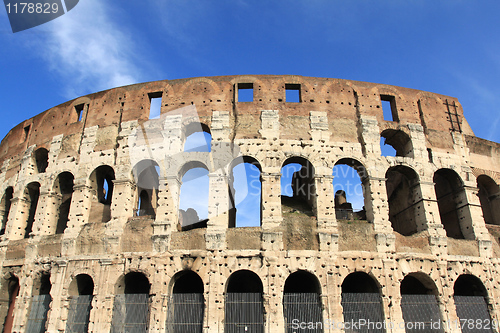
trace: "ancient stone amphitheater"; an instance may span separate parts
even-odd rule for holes
[[[324,78],[267,75],[211,77],[152,82],[122,87],[84,96],[52,108],[14,127],[0,143],[0,205],[1,321],[4,332],[471,332],[497,332],[496,323],[500,316],[500,188],[500,145],[474,136],[457,98],[388,85]],[[253,180],[257,195],[252,226],[241,227],[234,170],[240,163],[253,168],[261,175]],[[204,169],[209,190],[190,193],[193,200],[208,204],[206,217],[179,208],[184,175],[192,169]],[[332,181],[343,175],[332,171],[339,166],[353,169],[361,184],[364,206],[360,211],[352,208],[347,191],[335,191]],[[209,152],[184,149],[187,138],[200,132],[211,139]],[[292,196],[282,195],[283,170],[290,165],[299,165],[291,178]],[[395,156],[382,156],[380,140],[395,149]],[[161,114],[155,115],[150,105],[161,98]]]

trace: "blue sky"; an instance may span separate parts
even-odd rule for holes
[[[203,76],[245,74],[289,74],[347,79],[383,83],[429,91],[457,97],[463,106],[466,117],[477,136],[499,142],[500,108],[495,97],[500,95],[500,1],[427,0],[387,1],[282,0],[268,1],[230,0],[225,1],[181,0],[176,1],[80,0],[79,4],[67,14],[39,27],[13,34],[9,25],[5,9],[0,10],[0,112],[3,118],[0,124],[0,137],[4,137],[13,126],[45,110],[75,97],[122,85],[148,81]]]

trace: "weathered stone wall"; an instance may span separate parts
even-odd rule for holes
[[[434,283],[443,320],[450,322],[457,319],[453,297],[455,280],[465,273],[479,278],[486,289],[492,319],[500,319],[500,232],[495,210],[490,207],[491,223],[487,225],[483,217],[485,206],[494,204],[500,177],[500,145],[475,137],[456,98],[400,87],[344,80],[293,76],[229,76],[153,82],[122,87],[81,97],[50,109],[14,127],[0,144],[0,196],[12,187],[13,199],[1,202],[5,232],[0,238],[1,289],[5,300],[9,297],[5,287],[16,276],[20,286],[14,309],[13,331],[25,332],[27,314],[41,273],[50,273],[51,301],[47,324],[48,332],[62,332],[66,329],[71,283],[78,274],[89,274],[94,285],[89,331],[106,332],[110,331],[114,297],[126,273],[143,272],[151,285],[149,331],[165,332],[169,299],[178,272],[191,269],[203,280],[205,301],[205,332],[223,332],[225,296],[228,278],[236,271],[248,270],[257,274],[263,285],[266,332],[284,332],[283,285],[290,274],[302,270],[312,273],[319,281],[324,320],[342,322],[341,285],[351,272],[365,272],[378,283],[385,319],[395,322],[402,322],[400,283],[410,272],[424,275]],[[259,163],[261,174],[261,220],[260,227],[233,228],[228,187],[233,159],[237,157],[238,153]],[[178,200],[183,172],[196,165],[204,165],[209,173],[209,219],[205,227],[184,231],[179,227]],[[356,167],[362,178],[366,219],[356,221],[336,219],[331,169],[338,163]],[[283,164],[301,160],[308,161],[314,169],[308,207],[282,204],[280,178]],[[137,176],[143,160],[153,160],[159,171],[151,209],[155,211],[140,217],[138,203],[143,185]],[[183,153],[183,142],[195,122],[212,135],[212,153]],[[60,205],[67,196],[59,179],[63,171],[73,175],[70,209],[67,220],[61,219]],[[393,142],[399,156],[381,156],[380,135]],[[238,84],[253,86],[253,102],[238,102]],[[162,97],[160,119],[149,119],[150,97]],[[35,154],[41,147],[48,151],[48,167],[40,171]],[[384,120],[381,100],[391,99],[393,120]],[[412,217],[399,220],[412,226],[399,230],[393,213],[406,214],[411,207]],[[300,90],[300,102],[286,102],[286,87]],[[438,175],[443,175],[449,193],[440,198],[435,188],[440,181]],[[447,225],[454,224],[461,237],[449,237]],[[456,217],[441,221],[446,206]],[[38,202],[30,217],[34,191],[38,191]],[[0,314],[6,314],[9,302],[2,301]],[[487,185],[477,181],[480,176],[489,176]],[[114,189],[104,194],[103,182]],[[477,193],[481,191],[487,192],[482,202]],[[62,222],[64,232],[57,231]],[[405,199],[396,196],[405,192]]]

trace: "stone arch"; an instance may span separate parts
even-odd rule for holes
[[[226,283],[225,314],[225,332],[232,332],[243,326],[247,326],[250,332],[263,332],[264,327],[263,285],[259,276],[255,273],[249,270],[240,270],[231,274]]]
[[[188,88],[192,85],[201,83],[205,83],[209,86],[214,90],[214,94],[220,94],[221,92],[219,86],[212,80],[204,77],[200,77],[200,78],[191,79],[183,84],[182,85],[179,90],[179,96],[183,96],[189,93]]]
[[[480,321],[482,323],[491,322],[490,307],[488,293],[484,285],[480,279],[473,275],[469,274],[461,274],[456,280],[454,284],[454,293],[453,297],[455,303],[456,313],[460,321],[467,321],[472,320],[476,322]],[[462,329],[462,333],[477,332],[466,325]]]
[[[357,159],[346,157],[338,160],[332,169],[334,198],[336,218],[340,220],[366,220],[367,216],[366,207],[371,207],[365,202],[370,199],[366,195],[366,181],[368,178],[368,172],[366,167]]]
[[[35,150],[34,155],[34,160],[36,169],[38,173],[45,173],[49,163],[49,155],[48,157],[49,151],[45,148],[42,147]]]
[[[33,225],[35,220],[38,204],[40,193],[40,183],[36,182],[30,182],[26,187],[23,194],[23,197],[26,203],[27,203],[28,211],[26,215],[26,219],[23,227],[19,228],[22,230],[24,226],[24,233],[23,238],[29,238],[30,234],[33,230]]]
[[[477,186],[479,190],[478,195],[481,205],[484,220],[486,224],[500,225],[500,190],[499,186],[492,178],[487,175],[482,174],[477,177]]]
[[[391,129],[387,129],[381,132],[381,145],[384,144],[389,145],[394,148],[396,152],[395,156],[406,157],[414,157],[413,149],[413,145],[410,136],[402,130]]]
[[[0,231],[0,235],[1,235],[5,234],[11,206],[11,201],[13,198],[13,192],[14,190],[12,186],[10,186],[5,189],[4,193],[0,202],[0,219],[1,217],[0,224],[1,222]]]
[[[405,276],[400,285],[401,301],[401,307],[404,321],[407,323],[415,323],[420,322],[425,323],[425,328],[433,332],[430,322],[442,322],[442,317],[438,302],[438,291],[434,282],[427,274],[420,272],[414,272]]]
[[[26,332],[44,332],[46,328],[46,324],[52,298],[50,293],[52,285],[50,280],[51,276],[49,272],[43,271],[35,275],[32,291],[32,296],[29,315],[26,324]]]
[[[375,279],[365,272],[357,271],[346,276],[341,286],[342,291],[341,298],[341,303],[343,310],[344,318],[344,322],[358,322],[360,319],[369,320],[375,323],[380,323],[384,321],[384,316],[380,291],[380,284]],[[386,332],[383,328],[375,328],[369,332]]]
[[[15,314],[14,311],[17,297],[19,293],[20,284],[17,276],[10,272],[2,280],[0,291],[0,295],[2,302],[7,304],[0,306],[0,318],[4,318],[0,321],[2,325],[0,328],[3,332],[8,333],[12,333],[13,322]]]
[[[191,122],[183,126],[182,136],[183,140],[183,152],[211,152],[211,142],[212,140],[211,131],[208,125],[198,122]]]
[[[261,179],[262,169],[260,164],[255,158],[248,156],[243,156],[235,159],[230,165],[229,190],[229,227],[244,226],[261,226],[262,222],[262,184]],[[241,203],[243,206],[246,202],[252,202],[252,209],[248,209],[247,213],[258,212],[258,216],[254,216],[252,221],[244,221],[242,217],[238,214],[238,207]],[[240,193],[245,194],[244,198]]]
[[[169,306],[170,309],[167,320],[167,325],[174,332],[188,331],[191,332],[203,332],[203,325],[205,304],[204,295],[204,285],[202,280],[196,272],[189,270],[184,270],[175,274],[171,281],[171,294]]]
[[[54,233],[59,234],[63,233],[67,226],[69,219],[69,215],[71,204],[72,196],[74,189],[74,177],[72,173],[66,171],[59,174],[56,179],[53,185],[53,190],[56,195],[56,202],[57,210],[54,217],[55,229],[53,224],[52,229]]]
[[[179,218],[178,222],[180,230],[188,230],[196,228],[204,228],[207,226],[208,218],[209,177],[209,169],[205,164],[199,161],[190,161],[182,166],[178,176],[181,181],[179,195]]]
[[[395,231],[405,236],[411,235],[423,229],[422,226],[419,226],[418,219],[419,214],[423,214],[423,208],[419,187],[419,178],[417,173],[410,167],[402,165],[398,165],[388,169],[385,175],[386,181],[386,187],[389,209],[389,220],[394,230]]]
[[[309,210],[314,211],[316,203],[315,200],[315,194],[316,194],[314,181],[315,169],[312,163],[307,158],[300,156],[290,156],[283,163],[281,169],[282,176],[281,177],[282,183],[291,179],[290,183],[292,196],[286,196],[283,191],[285,186],[282,185],[282,205],[285,197],[291,198],[291,200],[297,203],[302,203],[308,205],[304,209],[310,208]],[[288,166],[292,166],[294,168],[288,168]]]
[[[136,182],[136,196],[134,214],[136,216],[150,216],[153,220],[156,216],[156,210],[158,206],[158,193],[159,189],[160,167],[156,161],[150,159],[146,159],[137,163],[132,170],[133,176]]]
[[[146,332],[148,328],[149,316],[149,302],[151,286],[149,280],[143,272],[132,271],[119,278],[115,286],[115,297],[113,309],[112,327],[112,331],[123,332],[126,326],[131,331]]]
[[[438,204],[441,221],[446,231],[448,237],[459,239],[464,239],[464,228],[468,228],[461,223],[460,222],[460,218],[464,214],[460,209],[460,204],[464,199],[465,194],[463,181],[455,171],[451,169],[439,169],[434,174],[433,180],[435,185],[435,191]]]
[[[321,295],[321,286],[317,277],[310,272],[303,270],[299,270],[290,274],[285,281],[283,292],[283,303],[286,331],[290,333],[295,331],[293,328],[293,321],[297,320],[300,322],[312,322],[314,323],[323,322]],[[314,332],[322,332],[322,326]]]
[[[111,220],[111,207],[115,176],[114,169],[110,166],[106,165],[102,165],[93,170],[94,171],[90,174],[89,181],[91,195],[90,222],[107,222]]]
[[[68,289],[68,294],[70,295],[69,304],[68,317],[66,326],[66,330],[72,332],[87,332],[89,324],[90,314],[92,307],[92,301],[94,293],[94,283],[92,278],[87,274],[80,274],[75,276],[71,282]]]

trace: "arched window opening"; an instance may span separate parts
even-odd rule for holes
[[[26,221],[26,225],[25,229],[24,238],[29,238],[30,234],[32,231],[33,224],[35,220],[35,216],[37,208],[39,196],[40,196],[40,184],[37,182],[29,183],[24,192],[24,197],[29,207],[29,209]]]
[[[294,210],[295,211],[310,216],[314,215],[315,203],[315,193],[314,175],[315,173],[313,165],[307,160],[301,157],[293,157],[286,160],[283,164],[281,171],[281,192],[282,206],[283,214]]]
[[[211,152],[211,145],[212,137],[210,133],[210,130],[207,125],[200,123],[190,123],[185,128],[185,135],[184,152]]]
[[[74,278],[69,287],[68,292],[70,296],[69,308],[66,329],[67,333],[87,332],[89,323],[90,313],[92,307],[91,305],[93,297],[94,287],[93,279],[88,274],[79,274]]]
[[[400,290],[402,298],[401,305],[404,320],[406,324],[406,333],[421,332],[425,329],[426,332],[443,332],[443,328],[432,326],[432,323],[442,322],[440,311],[437,298],[437,289],[433,281],[427,276],[422,273],[413,273],[406,276],[401,283]],[[425,327],[413,325],[409,323],[424,323]]]
[[[316,323],[323,323],[322,306],[320,297],[321,293],[321,288],[318,279],[312,274],[306,271],[300,270],[289,275],[285,282],[284,289],[284,296],[283,305],[286,329],[286,332],[291,333],[295,331],[293,323],[297,321],[305,323],[311,322],[315,324],[313,329],[309,329],[308,332],[323,332],[323,327]]]
[[[333,178],[333,182],[332,182],[335,195],[335,208],[336,218],[339,220],[366,220],[365,200],[364,193],[365,193],[363,181],[368,176],[365,168],[362,164],[355,160],[347,158],[338,161],[335,165],[332,172]]]
[[[186,170],[181,179],[181,183],[179,205],[179,224],[180,230],[184,231],[199,228],[203,228],[207,227],[208,217],[209,177],[207,168],[203,164],[192,162],[184,166],[183,171]]]
[[[8,187],[5,191],[5,192],[0,203],[0,212],[1,220],[0,235],[6,234],[5,233],[7,224],[11,206],[11,201],[13,197],[13,187]]]
[[[249,157],[237,158],[233,165],[231,175],[229,181],[229,188],[230,212],[229,227],[257,227],[261,226],[262,207],[261,202],[261,194],[262,190],[261,177],[261,169],[260,164],[254,159]]]
[[[156,210],[158,202],[158,195],[159,185],[160,169],[157,163],[152,160],[143,160],[136,165],[133,169],[133,173],[137,184],[137,205],[134,212],[136,216],[146,216],[155,219],[156,215]]]
[[[14,310],[17,297],[19,293],[19,279],[11,273],[7,279],[3,279],[2,284],[0,291],[0,296],[3,300],[8,301],[7,306],[0,307],[0,317],[5,319],[0,321],[3,326],[0,326],[0,331],[7,333],[11,333],[12,331],[14,316]]]
[[[52,286],[50,280],[50,273],[43,272],[37,282],[36,280],[33,286],[33,293],[28,319],[26,325],[26,332],[46,332],[46,327],[47,315],[50,305],[52,299],[50,295],[50,291]]]
[[[263,286],[261,280],[257,274],[247,270],[240,270],[230,275],[226,287],[225,312],[225,332],[229,332],[233,333],[240,332],[251,332],[264,333],[264,317],[263,294]]]
[[[38,173],[45,173],[48,166],[48,150],[44,148],[40,148],[35,151],[35,162]]]
[[[175,281],[173,287],[172,295],[170,299],[169,309],[167,325],[173,333],[189,332],[197,332],[201,333],[203,330],[204,306],[204,285],[199,275],[192,271],[188,270],[177,273],[173,278]]]
[[[144,274],[137,272],[131,272],[122,277],[117,284],[114,303],[112,325],[112,332],[148,332],[150,284],[148,279]]]
[[[106,165],[102,165],[95,169],[90,176],[90,183],[92,196],[92,200],[89,220],[92,222],[107,222],[111,220],[111,206],[113,190],[113,181],[115,178],[115,173],[112,167]]]
[[[56,180],[54,191],[58,194],[58,199],[57,222],[55,233],[59,234],[63,233],[67,226],[73,191],[74,191],[74,176],[69,172],[62,172]]]
[[[404,132],[400,130],[388,129],[381,132],[381,148],[382,156],[394,156],[409,157],[413,157],[413,148],[411,140],[409,136]]]
[[[396,166],[390,168],[386,173],[386,186],[389,208],[389,219],[394,230],[395,231],[405,236],[408,236],[420,231],[417,221],[418,216],[423,213],[423,209],[422,202],[419,195],[419,181],[418,176],[415,171],[408,167],[404,166]],[[424,226],[420,226],[421,230]]]
[[[454,286],[454,300],[456,309],[456,313],[461,322],[465,321],[467,322],[471,321],[475,323],[479,322],[483,323],[487,323],[491,322],[491,317],[489,312],[488,297],[487,291],[482,282],[475,276],[468,274],[463,274],[458,277]],[[472,325],[472,327],[465,324],[462,328],[462,333],[485,332],[494,332],[491,328],[487,329],[483,327],[484,329],[478,331],[477,326]]]
[[[348,275],[343,281],[342,286],[341,304],[343,308],[344,322],[358,322],[362,320],[370,321],[376,323],[382,323],[384,320],[382,301],[379,288],[375,280],[367,274],[363,272],[355,272]],[[384,328],[379,326],[371,327],[369,330],[366,326],[358,332],[385,332]]]
[[[485,223],[488,224],[500,225],[500,189],[498,185],[493,179],[488,176],[484,175],[480,175],[477,179],[477,185],[479,189],[478,195],[480,200],[482,210]]]
[[[464,239],[464,235],[460,223],[460,215],[462,214],[459,210],[464,199],[464,193],[463,184],[458,174],[454,171],[450,169],[440,169],[435,172],[433,180],[435,184],[435,191],[437,199],[441,221],[446,231],[447,236],[456,239]]]

